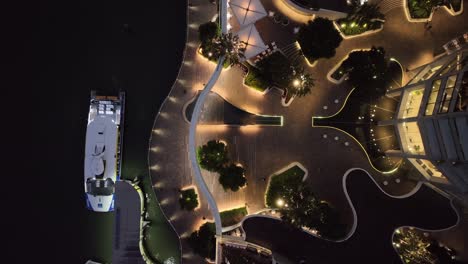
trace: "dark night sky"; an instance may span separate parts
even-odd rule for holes
[[[79,261],[84,237],[79,208],[83,208],[82,161],[84,129],[88,105],[89,89],[108,89],[115,86],[115,80],[122,86],[163,87],[155,98],[155,108],[164,99],[177,73],[185,37],[185,1],[148,1],[144,3],[133,1],[40,1],[23,2],[13,1],[7,5],[2,4],[2,60],[3,122],[2,167],[7,168],[2,174],[4,182],[2,195],[4,207],[2,211],[3,249],[11,263],[44,263],[40,260],[50,259],[49,263],[84,263]],[[128,23],[135,33],[131,36],[121,31],[124,23]]]

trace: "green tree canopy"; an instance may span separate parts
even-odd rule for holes
[[[190,211],[194,210],[198,205],[198,196],[193,188],[191,188],[186,190],[180,191],[180,194],[179,203],[181,207],[181,209],[184,209]]]
[[[228,157],[227,148],[224,143],[217,140],[212,140],[203,145],[197,148],[197,155],[198,161],[201,167],[209,171],[216,172],[220,171],[228,161]]]
[[[244,175],[245,171],[245,169],[235,164],[230,164],[230,165],[224,168],[220,173],[219,182],[223,187],[225,190],[229,189],[235,192],[239,190],[242,187],[246,185],[246,179]]]
[[[384,95],[385,91],[385,87],[388,77],[388,63],[385,57],[385,50],[381,47],[372,47],[371,50],[361,50],[350,53],[348,58],[342,64],[344,71],[349,74],[349,83],[354,87],[358,89],[358,92],[370,92],[365,90],[366,86],[376,90],[378,94]]]
[[[218,37],[220,31],[217,23],[211,21],[200,25],[199,28],[199,38],[202,43],[205,43],[210,42],[217,37]]]
[[[311,75],[305,72],[303,67],[293,64],[280,52],[276,52],[256,64],[261,73],[261,77],[271,84],[287,90],[288,92],[300,97],[307,95],[311,92],[311,87],[314,86],[314,80]]]
[[[336,48],[341,44],[342,38],[338,31],[334,28],[332,21],[325,18],[317,17],[317,18],[309,22],[301,27],[298,34],[297,39],[301,47],[303,53],[310,61],[314,61],[320,58],[330,58],[334,56]]]
[[[239,63],[243,59],[245,59],[244,53],[246,48],[244,44],[240,41],[238,36],[231,33],[226,33],[228,34],[223,34],[216,38],[213,43],[213,47],[212,51],[215,58],[219,58],[225,55],[225,60],[231,65]]]
[[[257,66],[262,73],[265,79],[266,79],[272,84],[282,88],[286,87],[290,81],[291,68],[291,64],[289,60],[280,52],[274,52],[274,53],[257,63]]]
[[[407,263],[423,264],[436,263],[437,259],[428,249],[430,245],[430,240],[415,230],[408,228],[401,228],[395,232],[393,244],[397,251],[400,255],[403,260]]]
[[[311,93],[311,89],[314,85],[314,80],[311,76],[311,75],[305,72],[303,67],[297,67],[293,66],[292,69],[293,69],[290,76],[289,77],[290,80],[288,86],[287,85],[288,92],[295,96],[302,97],[306,95]]]
[[[194,252],[205,258],[215,259],[216,240],[215,236],[216,232],[215,231],[215,227],[214,223],[205,223],[200,227],[198,231],[194,231],[188,239],[189,245],[193,248]]]
[[[278,211],[280,211],[282,220],[298,228],[305,227],[317,230],[319,235],[333,239],[344,237],[344,227],[340,222],[338,213],[326,202],[318,200],[308,186],[298,182],[295,183],[285,188],[283,195],[284,206],[283,204]]]

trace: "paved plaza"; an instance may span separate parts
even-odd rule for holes
[[[372,169],[365,154],[357,143],[346,135],[334,129],[312,127],[312,116],[330,116],[340,109],[351,88],[345,83],[337,85],[327,81],[326,74],[352,50],[381,46],[385,48],[387,55],[396,59],[406,68],[411,70],[432,60],[443,44],[466,31],[465,21],[468,21],[468,11],[454,17],[441,9],[433,15],[431,31],[424,31],[424,23],[411,23],[407,21],[402,7],[396,6],[386,13],[386,22],[382,31],[375,34],[344,40],[336,51],[336,56],[330,59],[321,59],[312,67],[302,61],[315,80],[311,94],[303,98],[296,98],[288,108],[280,104],[281,93],[274,89],[264,95],[243,85],[243,72],[236,66],[223,71],[213,90],[231,104],[250,113],[283,116],[284,126],[251,126],[199,125],[197,129],[197,144],[201,145],[212,139],[224,140],[228,145],[231,160],[245,167],[248,186],[235,193],[224,191],[219,183],[217,174],[202,171],[204,179],[216,201],[219,211],[247,205],[248,213],[254,213],[265,208],[264,196],[269,176],[292,162],[300,162],[309,172],[307,183],[319,197],[330,202],[339,210],[349,229],[353,222],[352,212],[341,187],[343,174],[350,168],[358,167],[367,170],[387,193],[400,196],[413,189],[417,183],[409,182],[396,183],[391,175],[383,175]],[[188,137],[189,125],[184,117],[184,107],[210,79],[216,65],[201,57],[197,52],[198,44],[198,26],[212,19],[216,12],[216,6],[205,0],[193,0],[188,10],[188,33],[183,63],[176,81],[168,97],[155,120],[150,146],[149,159],[154,190],[164,212],[181,238],[183,263],[201,263],[202,259],[195,255],[187,245],[186,238],[205,221],[212,218],[206,199],[200,194],[200,208],[193,212],[181,211],[178,201],[179,189],[192,185],[196,186],[188,157]],[[282,27],[277,40],[280,49],[294,42],[285,38],[295,36],[291,33],[296,22],[286,27],[267,21],[273,18],[266,17],[258,26],[260,34],[264,34],[269,41],[275,41],[275,26]],[[265,9],[288,16],[281,5],[281,1],[263,1]],[[405,73],[403,83],[412,77]],[[382,184],[385,179],[390,183],[386,187]],[[323,133],[328,135],[327,140],[322,137]],[[344,142],[349,142],[349,146],[345,146]],[[337,98],[339,103],[333,103]]]

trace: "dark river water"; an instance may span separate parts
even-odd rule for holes
[[[47,259],[52,263],[82,263],[92,257],[108,259],[111,240],[102,236],[112,233],[112,215],[96,216],[85,210],[83,179],[83,158],[90,89],[111,93],[122,89],[127,92],[126,117],[123,176],[128,178],[147,173],[147,154],[148,142],[155,114],[169,91],[176,77],[181,62],[186,33],[186,0],[162,1],[101,1],[38,1],[34,3],[15,3],[15,8],[3,8],[5,13],[9,13],[7,30],[15,41],[11,48],[16,50],[10,67],[24,71],[10,77],[19,84],[23,81],[32,88],[28,97],[38,105],[32,110],[37,117],[28,117],[27,130],[24,136],[31,147],[27,154],[32,172],[18,175],[31,188],[25,188],[24,193],[32,194],[20,202],[27,205],[31,201],[35,204],[20,210],[15,222],[24,234],[16,234],[7,249],[18,249],[20,255],[14,251],[9,252],[18,263],[26,263],[25,259],[30,258],[37,261]],[[24,155],[24,150],[17,149],[17,154]],[[29,73],[27,80],[23,72]]]

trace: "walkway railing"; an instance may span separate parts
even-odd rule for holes
[[[219,212],[217,205],[202,176],[198,162],[196,152],[196,142],[195,137],[197,124],[201,113],[201,109],[205,101],[207,96],[217,81],[223,68],[224,61],[225,57],[223,55],[219,60],[214,72],[198,98],[195,105],[190,123],[189,134],[189,157],[193,171],[194,169],[195,179],[198,186],[205,197],[206,197],[215,221],[216,231],[217,236],[222,236],[222,226]],[[221,0],[220,3],[219,12],[222,34],[227,33],[227,0]]]

